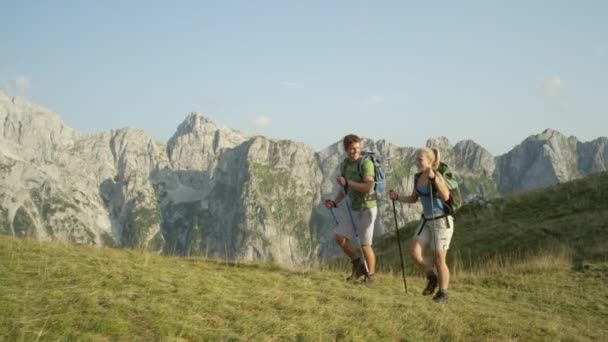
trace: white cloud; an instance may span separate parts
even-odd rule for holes
[[[287,88],[292,88],[297,87],[297,83],[288,81],[284,81],[280,82],[280,85]]]
[[[271,118],[269,116],[262,114],[255,118],[253,122],[256,127],[261,128],[266,128],[270,126],[272,122]]]
[[[365,99],[364,102],[367,105],[371,105],[383,103],[385,99],[384,98],[384,97],[378,95],[374,95]]]
[[[19,75],[21,76],[16,76],[15,78],[10,80],[6,83],[6,87],[9,91],[14,92],[21,93],[26,92],[30,89],[32,85],[31,78],[28,76]]]
[[[566,91],[566,82],[558,77],[553,77],[542,80],[541,88],[543,95],[550,97],[559,97],[564,95]]]

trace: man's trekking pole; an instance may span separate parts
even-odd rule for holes
[[[337,226],[339,223],[339,221],[338,221],[336,216],[333,210],[335,208],[331,208],[329,209],[331,213],[336,224]]]
[[[395,200],[392,200],[395,222],[397,238],[398,245],[399,247],[399,251],[401,264],[403,279],[405,292],[407,295],[407,287],[405,271],[405,267],[403,258],[401,245],[400,240],[396,211],[395,204]]]
[[[360,252],[361,252],[361,257],[363,260],[364,265],[366,273],[367,274],[369,274],[369,270],[367,262],[361,243],[357,230],[355,222],[353,217],[351,208],[348,195],[348,191],[345,185],[344,190],[344,198],[346,205],[351,221],[352,225]]]

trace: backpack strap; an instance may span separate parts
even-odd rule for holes
[[[371,156],[361,156],[361,157],[358,162],[357,167],[358,173],[362,180],[363,178],[363,164],[366,159],[370,159],[371,161]],[[348,158],[345,158],[342,163],[341,168],[341,176],[345,177],[345,174],[346,166],[348,162]],[[372,160],[372,164],[374,167],[374,173],[375,171],[375,166]],[[374,176],[374,180],[375,182],[375,178]]]
[[[363,178],[363,164],[366,158],[367,160],[368,156],[361,156],[358,163],[358,172],[361,178],[362,180]]]
[[[451,192],[450,193],[448,201],[442,201],[445,215],[449,215],[453,214],[453,198]],[[425,196],[428,197],[429,195],[422,194],[418,189],[417,186],[418,181],[422,173],[423,172],[419,172],[414,175],[414,188],[418,196],[421,197]],[[433,197],[435,197],[437,193],[437,189],[433,186]],[[447,180],[446,182],[446,187],[447,185]]]
[[[424,196],[418,189],[417,186],[418,181],[422,173],[423,172],[417,172],[419,173],[415,173],[414,178],[414,188],[416,192],[416,193],[419,197]]]

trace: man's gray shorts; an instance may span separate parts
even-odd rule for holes
[[[374,224],[377,214],[377,207],[373,207],[373,208],[357,211],[352,210],[352,214],[360,241],[361,245],[371,245],[373,237]],[[341,220],[335,229],[335,234],[344,236],[356,244],[356,237],[353,228],[353,224],[348,213],[341,218]]]

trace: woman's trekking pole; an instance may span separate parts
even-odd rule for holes
[[[433,195],[433,189],[432,182],[429,178],[428,181],[431,206],[432,225],[431,234],[433,246],[433,264],[435,268],[436,260],[437,246],[435,234],[435,218],[433,202],[434,202]]]
[[[367,262],[361,243],[357,230],[355,222],[353,217],[349,199],[348,194],[347,188],[345,186],[344,188],[344,198],[346,205],[351,221],[352,225],[359,248],[364,265],[366,273],[367,274],[369,274],[369,270]]]
[[[399,250],[403,279],[405,292],[407,295],[407,285],[406,281],[405,268],[402,251],[400,240],[396,211],[395,204],[395,200],[392,200],[393,209],[394,213],[395,223],[397,239]]]

